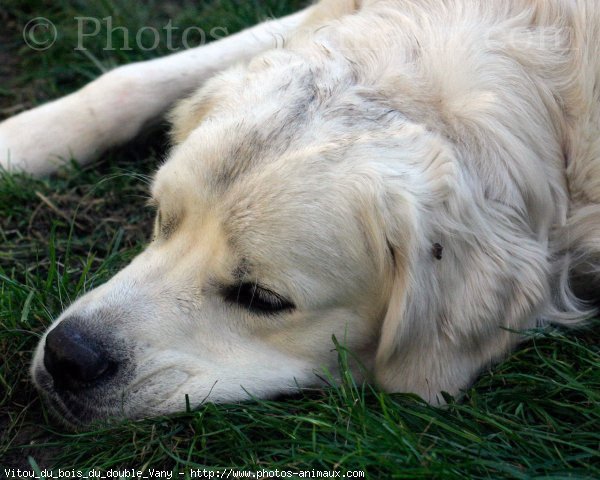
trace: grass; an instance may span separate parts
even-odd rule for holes
[[[76,434],[65,432],[49,417],[28,380],[27,370],[33,349],[41,333],[71,299],[109,278],[141,250],[150,233],[151,213],[145,207],[146,179],[164,154],[165,138],[161,130],[152,132],[128,146],[108,153],[98,162],[84,168],[71,165],[49,179],[37,180],[21,175],[0,175],[0,359],[0,467],[83,469],[135,468],[140,470],[163,469],[190,479],[192,469],[298,470],[365,471],[367,478],[522,479],[600,478],[600,335],[597,327],[575,333],[553,330],[532,333],[530,340],[506,361],[481,375],[462,401],[442,410],[429,407],[411,395],[388,395],[346,377],[343,385],[309,393],[283,401],[256,401],[230,405],[207,405],[200,410],[163,418],[98,427]],[[114,15],[114,25],[126,25],[135,30],[144,25],[164,26],[169,19],[181,27],[200,25],[207,31],[214,26],[226,26],[230,34],[269,13],[277,16],[297,8],[300,2],[247,2],[227,0],[200,3],[183,0],[164,3],[147,1],[143,9],[125,0],[86,2],[73,0],[20,2],[4,0],[0,12],[5,27],[0,34],[0,110],[4,116],[73,90],[114,65],[168,53],[163,44],[157,51],[104,51],[105,36],[88,40],[88,53],[76,52],[76,16],[104,17]],[[29,18],[44,15],[57,25],[60,35],[54,47],[40,53],[24,47],[21,30]],[[343,366],[346,354],[342,349],[340,359]],[[120,39],[117,31],[113,39],[116,46]]]

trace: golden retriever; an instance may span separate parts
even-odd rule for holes
[[[60,159],[89,160],[108,147],[130,139],[182,97],[172,114],[174,148],[155,176],[151,194],[157,210],[154,240],[133,262],[104,285],[79,298],[54,323],[41,340],[32,363],[33,381],[66,422],[74,424],[115,417],[135,418],[177,411],[206,401],[225,402],[283,394],[318,385],[324,368],[334,372],[338,363],[332,335],[354,354],[356,378],[371,379],[386,391],[414,392],[433,404],[443,403],[442,391],[458,396],[481,370],[508,353],[523,336],[517,333],[544,323],[577,324],[594,311],[575,294],[571,284],[596,285],[600,252],[600,4],[595,0],[325,0],[287,18],[273,20],[217,42],[160,59],[117,68],[73,94],[0,123],[1,165],[38,174],[50,173]]]

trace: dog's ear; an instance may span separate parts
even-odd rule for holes
[[[213,76],[201,87],[188,97],[181,100],[175,106],[167,115],[167,119],[171,124],[171,130],[170,134],[172,143],[176,145],[187,139],[191,132],[209,117],[215,116],[220,112],[227,109],[227,104],[229,100],[239,95],[240,85],[244,82],[247,75],[247,67],[242,64],[229,68]]]
[[[211,115],[216,113],[226,100],[234,94],[236,88],[244,78],[244,66],[239,66],[230,68],[212,77],[201,87],[188,97],[179,101],[167,115],[167,119],[171,124],[171,140],[174,145],[181,143],[204,121]]]
[[[462,170],[452,150],[440,139],[422,132],[410,141],[410,158],[380,165],[379,217],[388,248],[391,267],[387,269],[386,286],[391,284],[387,310],[382,323],[375,363],[375,375],[378,382],[387,391],[416,393],[431,403],[444,403],[443,391],[456,395],[469,384],[477,373],[492,361],[505,354],[519,338],[509,330],[520,330],[534,326],[536,317],[548,302],[548,263],[546,247],[532,235],[531,229],[515,211],[504,206],[487,204],[475,180]]]
[[[218,98],[205,89],[200,89],[191,96],[182,100],[171,110],[167,116],[168,121],[171,123],[171,130],[170,134],[172,143],[176,145],[184,141],[193,130],[197,128],[216,105]]]

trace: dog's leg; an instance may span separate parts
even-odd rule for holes
[[[188,94],[217,72],[235,63],[246,60],[263,51],[281,44],[282,38],[300,26],[310,14],[312,7],[298,13],[276,20],[269,21],[213,43],[159,59],[131,64],[117,68],[103,75],[80,90],[63,98],[22,113],[0,123],[0,166],[8,169],[23,170],[38,175],[50,173],[61,163],[72,158],[82,163],[89,161],[108,148],[122,143],[136,136],[146,124],[159,117],[178,99]]]

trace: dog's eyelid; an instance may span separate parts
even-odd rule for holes
[[[227,286],[223,288],[223,297],[227,302],[236,304],[253,312],[262,314],[271,313],[278,313],[295,309],[294,303],[267,287],[261,285],[256,282],[245,281],[231,286]]]

